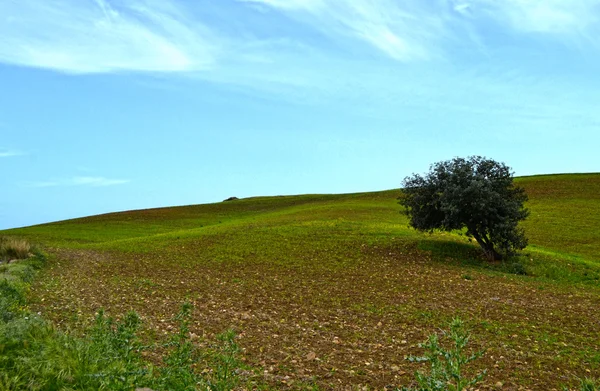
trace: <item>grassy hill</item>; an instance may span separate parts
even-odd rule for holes
[[[245,362],[263,371],[266,382],[280,388],[299,388],[312,383],[329,390],[361,385],[375,388],[410,383],[417,365],[406,361],[404,356],[422,353],[417,344],[457,315],[466,319],[473,331],[472,347],[487,350],[474,367],[490,371],[484,383],[495,387],[500,381],[503,389],[549,389],[572,383],[574,378],[600,373],[600,209],[600,174],[573,174],[517,178],[517,182],[528,190],[531,216],[524,225],[531,243],[522,256],[509,262],[491,264],[480,258],[478,249],[464,237],[451,234],[424,235],[410,229],[396,202],[399,190],[357,194],[260,197],[213,204],[114,213],[0,232],[24,237],[45,247],[51,260],[32,288],[31,307],[62,326],[81,327],[99,307],[116,316],[133,309],[144,318],[144,336],[149,340],[159,340],[175,326],[171,319],[185,299],[194,303],[192,333],[208,337],[231,327],[237,331]]]

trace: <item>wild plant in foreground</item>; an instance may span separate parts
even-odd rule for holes
[[[458,318],[454,318],[451,323],[449,332],[442,332],[442,336],[446,340],[450,340],[450,346],[447,348],[440,343],[440,337],[436,334],[430,335],[426,342],[418,345],[426,350],[425,355],[420,357],[411,356],[407,359],[412,362],[426,362],[430,363],[430,370],[428,374],[420,371],[415,373],[416,380],[418,384],[417,388],[412,388],[402,387],[399,391],[465,391],[482,380],[485,375],[486,370],[470,379],[463,374],[464,366],[482,356],[482,351],[469,355],[464,351],[467,345],[470,337],[468,333],[465,329],[463,321]]]
[[[203,377],[194,371],[193,366],[197,361],[199,356],[197,349],[191,342],[189,327],[189,323],[192,308],[191,304],[186,302],[182,306],[175,319],[179,321],[179,328],[177,333],[172,335],[169,342],[165,346],[173,348],[163,358],[164,367],[157,368],[157,376],[153,384],[153,388],[168,390],[172,389],[177,390],[195,389],[204,383]]]
[[[589,378],[583,378],[585,379],[580,379],[580,386],[579,391],[600,391],[600,382],[595,379]]]
[[[209,354],[209,359],[213,372],[208,380],[208,386],[211,391],[222,391],[234,389],[238,385],[239,381],[237,373],[241,365],[238,355],[240,350],[239,346],[235,342],[236,333],[232,330],[229,330],[217,336],[217,345]]]
[[[201,349],[192,342],[188,327],[191,315],[191,304],[184,304],[176,318],[180,323],[179,330],[164,347],[168,348],[161,367],[154,367],[142,359],[141,351],[148,348],[140,345],[137,334],[142,321],[136,313],[130,312],[118,321],[99,311],[92,326],[84,331],[82,335],[60,331],[47,322],[24,308],[29,277],[43,262],[42,256],[38,254],[38,259],[31,259],[15,265],[9,264],[0,277],[0,390],[51,390],[70,389],[93,390],[133,390],[139,387],[149,387],[155,391],[168,390],[232,390],[238,383],[237,373],[240,363],[237,357],[239,349],[235,343],[235,334],[230,331],[219,336],[217,344],[211,349]],[[198,365],[207,364],[203,371]]]
[[[192,307],[190,303],[184,303],[175,319],[179,321],[179,329],[177,334],[172,335],[170,342],[165,345],[172,348],[163,359],[164,367],[157,368],[157,372],[152,383],[152,389],[163,390],[199,390],[222,391],[235,389],[239,382],[238,371],[241,365],[238,355],[240,350],[235,341],[235,333],[230,330],[217,336],[217,344],[211,349],[201,350],[192,342],[189,327]],[[199,364],[207,365],[204,371],[200,371]]]

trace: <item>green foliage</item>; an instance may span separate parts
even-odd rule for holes
[[[238,358],[239,351],[239,347],[235,342],[236,333],[232,330],[229,330],[217,336],[218,343],[212,351],[208,353],[207,357],[213,369],[208,383],[210,391],[222,391],[234,389],[240,381],[236,371],[241,367],[241,363]]]
[[[163,360],[165,365],[155,368],[142,360],[140,353],[142,349],[136,336],[141,319],[131,311],[120,322],[108,317],[100,310],[93,325],[83,338],[57,331],[38,317],[23,317],[0,325],[0,389],[54,390],[59,389],[89,389],[130,390],[144,386],[157,390],[208,390],[223,391],[233,389],[239,382],[236,372],[240,364],[236,356],[239,350],[234,341],[235,334],[228,332],[219,337],[219,346],[215,352],[201,352],[191,341],[183,320],[178,331],[167,346],[171,348]],[[206,375],[195,370],[195,365],[203,355],[209,355],[212,366]]]
[[[184,303],[176,317],[179,322],[179,326],[178,333],[171,336],[171,340],[167,345],[173,349],[163,358],[164,366],[157,369],[158,375],[153,384],[153,388],[168,390],[191,390],[195,389],[196,385],[203,383],[202,377],[193,371],[192,365],[197,361],[198,353],[195,347],[191,342],[189,332],[189,322],[192,306],[188,303]]]
[[[179,322],[179,330],[165,346],[168,350],[163,360],[163,365],[155,368],[142,359],[141,351],[152,347],[142,347],[136,335],[142,322],[136,312],[129,312],[119,322],[105,315],[104,311],[100,310],[91,326],[80,336],[59,331],[39,317],[24,310],[26,283],[22,277],[30,274],[40,263],[29,260],[15,268],[19,273],[0,278],[0,390],[59,390],[66,389],[99,390],[130,390],[145,386],[157,390],[231,390],[240,382],[237,373],[241,364],[238,358],[239,348],[235,342],[235,333],[230,331],[218,336],[216,345],[205,352],[192,343],[188,325],[192,307],[188,302],[184,304],[176,318]],[[209,366],[207,371],[197,371],[199,362],[206,362]]]
[[[449,332],[443,332],[442,337],[449,341],[449,346],[445,347],[441,344],[439,336],[435,334],[430,335],[427,341],[419,345],[426,350],[425,355],[421,357],[416,357],[412,356],[408,359],[413,362],[428,362],[430,365],[430,370],[428,374],[421,372],[416,372],[415,375],[418,386],[417,388],[409,388],[403,387],[399,391],[461,391],[466,390],[475,385],[482,380],[485,375],[485,371],[469,379],[464,374],[464,366],[482,356],[482,351],[469,355],[464,351],[469,341],[469,334],[465,329],[463,321],[458,318],[454,318],[451,323]]]
[[[0,381],[0,389],[19,389],[42,390],[69,389],[96,389],[129,390],[146,374],[137,356],[129,354],[121,354],[132,348],[129,330],[129,320],[114,324],[100,318],[93,331],[94,338],[79,338],[59,332],[41,319],[31,316],[19,318],[1,325],[0,345],[4,347],[0,352],[0,371],[4,374]]]
[[[98,314],[93,326],[82,338],[58,331],[42,319],[20,308],[24,302],[22,281],[4,279],[0,284],[3,288],[0,328],[0,389],[12,390],[27,389],[32,390],[93,389],[129,390],[147,378],[148,374],[137,351],[137,341],[135,334],[139,325],[139,317],[133,313],[127,314],[123,320],[118,322],[104,316],[103,311]]]
[[[145,368],[139,353],[140,345],[136,334],[141,323],[139,316],[134,312],[128,312],[121,321],[117,322],[112,317],[106,317],[103,310],[100,310],[96,316],[94,324],[80,344],[91,352],[90,357],[92,359],[90,367],[99,367],[87,375],[100,379],[98,380],[110,389],[130,388],[144,381],[148,372]]]
[[[7,322],[14,318],[20,307],[25,301],[23,284],[16,281],[11,281],[7,279],[0,279],[0,322]]]
[[[514,260],[510,262],[507,262],[505,266],[505,270],[509,273],[519,275],[527,275],[527,271],[525,267],[522,263],[517,260]]]
[[[423,176],[417,174],[403,179],[404,191],[399,200],[410,220],[410,225],[419,230],[429,232],[436,230],[450,231],[466,229],[466,235],[474,238],[484,251],[487,257],[494,260],[502,259],[502,254],[508,255],[526,247],[527,243],[523,230],[517,224],[526,218],[530,212],[523,207],[527,197],[523,188],[514,186],[510,168],[503,163],[477,156],[466,158],[458,158],[433,164],[429,173]]]
[[[588,378],[583,378],[585,379],[580,379],[580,386],[579,391],[596,391],[600,390],[600,381],[599,383],[596,379]]]
[[[597,380],[592,378],[589,378],[585,377],[587,378],[580,378],[579,381],[579,385],[577,389],[579,391],[599,391],[600,389],[600,381]],[[571,390],[568,387],[564,386],[562,388],[563,391],[567,391]]]
[[[168,345],[171,349],[163,359],[164,366],[157,368],[155,377],[151,384],[152,389],[163,390],[193,390],[198,389],[214,391],[223,391],[235,389],[239,382],[237,372],[242,365],[238,358],[239,348],[235,341],[235,333],[230,330],[217,336],[217,344],[211,349],[201,350],[192,343],[189,328],[192,306],[188,303],[184,303],[176,318],[179,322],[179,328],[178,333],[172,335]],[[198,370],[198,364],[206,364],[206,370],[199,372]]]

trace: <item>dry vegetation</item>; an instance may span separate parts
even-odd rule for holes
[[[13,260],[17,260],[24,259],[28,258],[31,254],[31,246],[28,241],[19,238],[11,237],[0,237],[0,262],[9,262]]]

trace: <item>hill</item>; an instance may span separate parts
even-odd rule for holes
[[[57,323],[77,327],[86,322],[100,306],[116,316],[134,308],[144,319],[147,339],[158,339],[175,325],[170,320],[185,299],[195,305],[193,333],[209,336],[231,327],[237,330],[246,362],[263,370],[266,381],[282,388],[311,384],[337,389],[360,384],[381,389],[388,384],[407,384],[417,366],[404,360],[405,355],[421,353],[418,343],[458,314],[468,321],[474,332],[473,345],[487,350],[476,366],[489,369],[488,386],[502,382],[505,389],[550,389],[600,370],[600,231],[600,174],[573,174],[517,178],[530,197],[531,218],[524,224],[531,241],[523,256],[506,263],[491,264],[480,258],[478,249],[461,236],[446,234],[424,235],[409,229],[396,201],[399,190],[357,194],[260,197],[213,204],[144,210],[101,215],[1,232],[25,237],[45,247],[50,256],[50,264],[36,281],[31,294],[32,307]]]

